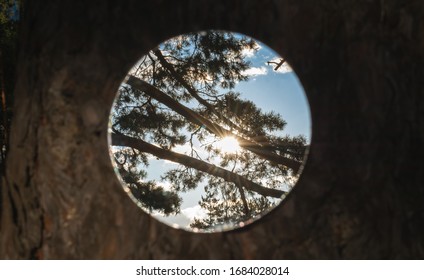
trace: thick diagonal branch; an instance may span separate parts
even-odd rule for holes
[[[189,121],[200,126],[203,126],[211,132],[219,137],[231,136],[237,139],[240,146],[273,163],[283,165],[291,169],[296,173],[298,172],[301,165],[301,163],[292,159],[283,157],[268,150],[263,146],[234,134],[232,132],[205,118],[196,112],[178,102],[155,87],[144,81],[133,76],[129,76],[126,83],[132,87],[141,91],[165,105],[187,119]]]
[[[267,188],[260,185],[249,180],[244,177],[217,166],[208,163],[188,156],[163,149],[139,139],[134,138],[120,134],[112,133],[112,145],[117,146],[124,146],[136,149],[142,152],[151,154],[159,158],[172,161],[188,167],[196,169],[221,178],[228,182],[231,182],[235,184],[239,187],[243,187],[249,190],[265,196],[279,198],[285,193],[284,191]]]
[[[207,101],[200,96],[197,92],[174,68],[165,58],[160,50],[156,48],[153,52],[158,59],[161,64],[181,86],[183,86],[198,102],[204,106],[227,125],[233,129],[234,129],[248,135],[249,131],[246,130],[233,123],[232,121],[224,116],[219,112]]]

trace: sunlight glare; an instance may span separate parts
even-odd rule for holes
[[[235,153],[239,151],[240,149],[239,143],[238,142],[234,137],[230,136],[226,137],[215,143],[215,147],[221,151],[225,153]]]

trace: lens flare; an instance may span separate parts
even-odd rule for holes
[[[235,153],[239,151],[240,149],[239,143],[238,142],[234,137],[230,136],[222,138],[220,141],[219,141],[214,144],[216,148],[225,153]]]

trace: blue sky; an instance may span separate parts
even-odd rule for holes
[[[309,107],[304,90],[299,81],[296,75],[286,63],[276,71],[273,70],[276,64],[267,65],[267,61],[274,61],[280,56],[268,47],[260,43],[260,49],[251,58],[252,67],[257,70],[258,75],[253,75],[249,81],[237,84],[235,91],[241,92],[243,97],[252,101],[264,111],[270,111],[272,110],[281,114],[287,125],[283,133],[288,134],[292,136],[303,135],[310,141],[311,128]]]
[[[258,50],[256,53],[250,52],[246,52],[247,57],[251,62],[251,68],[245,72],[251,77],[248,81],[243,82],[239,82],[233,90],[241,93],[241,98],[253,101],[255,104],[265,112],[273,111],[279,113],[287,123],[286,127],[282,134],[293,136],[304,135],[309,143],[311,136],[311,128],[309,107],[307,101],[304,91],[296,75],[287,64],[283,64],[278,71],[274,71],[275,64],[268,65],[267,61],[279,61],[279,55],[263,44],[258,42]],[[202,213],[198,203],[203,192],[203,187],[199,186],[196,190],[182,194],[183,201],[181,207],[181,214],[165,218],[157,214],[153,216],[169,224],[178,224],[181,226],[187,226],[195,213]],[[160,177],[168,170],[176,167],[175,163],[155,159],[153,156],[149,162],[148,175],[148,180],[153,180],[160,181]],[[170,183],[162,182],[161,184],[166,187]],[[179,152],[185,149],[176,150]]]

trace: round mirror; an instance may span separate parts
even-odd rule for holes
[[[125,190],[140,207],[155,218],[171,226],[195,232],[206,232],[228,230],[243,226],[261,217],[277,206],[294,186],[299,177],[311,137],[309,109],[304,91],[292,69],[283,58],[261,42],[240,34],[220,31],[208,31],[181,35],[168,40],[149,52],[138,61],[130,71],[120,87],[110,115],[110,144],[111,158]]]

